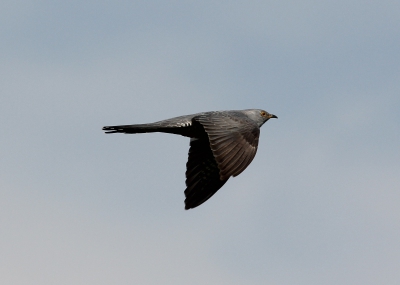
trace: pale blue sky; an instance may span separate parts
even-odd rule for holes
[[[3,124],[0,139],[0,273],[3,284],[230,284],[305,284],[375,284],[400,284],[400,278],[400,17],[400,4],[395,1],[157,1],[6,1],[0,3],[0,120]],[[185,168],[189,143],[187,138],[164,134],[126,135],[104,135],[101,129],[103,125],[142,123],[203,111],[246,108],[261,108],[279,116],[262,126],[258,155],[245,172],[229,181],[214,197],[196,209],[184,211]]]

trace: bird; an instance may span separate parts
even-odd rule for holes
[[[202,204],[214,195],[228,180],[231,176],[235,177],[242,173],[252,161],[256,154],[259,140],[260,128],[267,120],[278,117],[260,109],[247,109],[245,110],[211,111],[181,116],[146,124],[121,125],[113,126],[104,126],[102,130],[109,134],[117,133],[132,134],[160,132],[181,135],[190,138],[190,145],[186,167],[185,210],[194,208]]]

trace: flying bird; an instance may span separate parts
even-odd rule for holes
[[[102,127],[107,134],[120,133],[130,134],[159,132],[177,134],[190,138],[190,146],[186,168],[185,210],[194,208],[205,202],[223,186],[231,176],[236,176],[243,172],[253,159],[256,153],[259,139],[260,127],[271,118],[278,117],[261,109],[249,109],[247,110],[213,111],[182,116],[147,124],[108,126]]]

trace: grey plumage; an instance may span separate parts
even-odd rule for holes
[[[222,187],[231,176],[236,176],[243,172],[253,159],[256,154],[261,126],[271,118],[278,117],[258,108],[248,110],[226,111],[215,111],[177,117],[148,124],[143,124],[112,126],[106,126],[102,129],[108,133],[127,133],[125,134],[160,132],[177,134],[191,138],[186,172],[185,209],[195,208],[206,201]]]

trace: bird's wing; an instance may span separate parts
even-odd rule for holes
[[[225,180],[232,176],[237,176],[249,165],[255,156],[257,149],[260,131],[258,125],[246,116],[244,114],[236,112],[232,114],[226,112],[222,113],[213,113],[211,116],[206,114],[194,117],[193,120],[198,122],[201,124],[208,135],[211,149],[220,171],[220,179]]]
[[[220,180],[220,171],[212,153],[208,139],[191,139],[190,144],[189,155],[187,164],[186,179],[186,185],[187,187],[184,193],[186,197],[185,202],[185,209],[195,208],[206,201],[213,195],[225,184],[228,179],[224,180]]]

